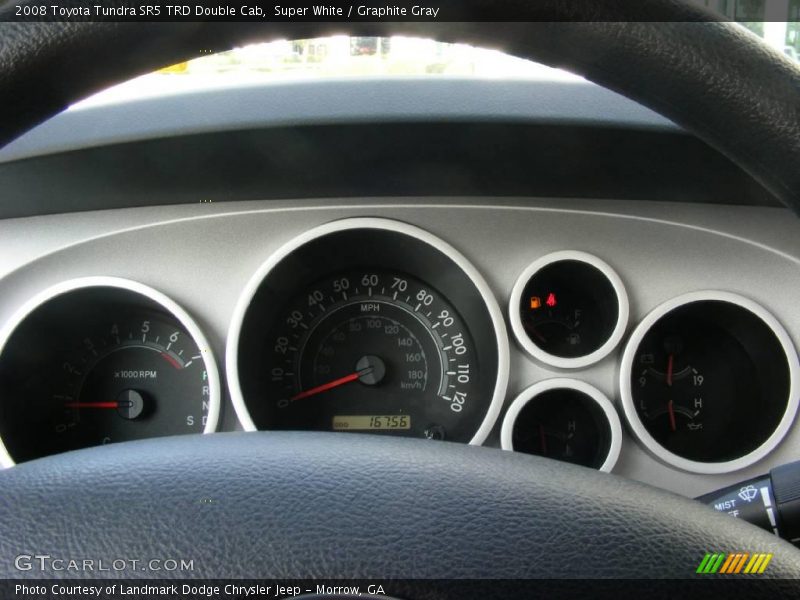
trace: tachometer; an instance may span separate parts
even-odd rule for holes
[[[44,408],[52,414],[54,434],[50,437],[65,449],[186,432],[201,433],[206,424],[210,397],[207,369],[198,345],[180,324],[165,315],[143,312],[138,314],[108,314],[95,326],[67,344],[72,347],[51,379],[57,383],[51,401]]]
[[[352,219],[323,226],[288,244],[263,266],[240,303],[241,318],[234,320],[228,347],[229,380],[240,418],[247,429],[301,429],[364,432],[478,443],[487,435],[498,414],[507,378],[507,352],[502,317],[484,281],[458,252],[426,232],[404,224],[378,219]]]
[[[0,452],[4,463],[19,462],[69,450],[115,442],[186,433],[214,431],[219,410],[219,388],[217,372],[206,340],[185,312],[158,292],[136,283],[114,278],[92,278],[67,282],[36,297],[7,328],[2,346],[0,425],[5,452]]]

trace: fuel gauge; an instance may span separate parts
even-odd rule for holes
[[[501,433],[501,444],[503,449],[526,453],[607,471],[612,469],[619,455],[622,434],[620,420],[612,404],[599,390],[581,381],[560,378],[543,381],[530,387],[517,397],[510,407],[504,420]]]
[[[512,291],[510,306],[510,322],[519,342],[532,356],[547,364],[562,368],[585,367],[603,358],[617,345],[625,331],[628,319],[628,300],[622,281],[608,264],[589,254],[573,251],[564,251],[548,255],[536,261],[522,273]]]

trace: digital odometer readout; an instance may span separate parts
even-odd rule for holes
[[[409,430],[411,427],[411,417],[408,415],[350,415],[346,416],[334,416],[332,423],[332,430]]]

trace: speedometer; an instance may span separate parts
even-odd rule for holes
[[[496,419],[504,394],[508,370],[507,340],[500,311],[483,279],[455,249],[422,230],[400,223],[377,219],[350,219],[323,226],[289,243],[262,267],[243,298],[229,338],[228,359],[232,393],[241,420],[247,429],[323,430],[373,433],[478,443],[484,440]]]
[[[463,416],[482,410],[479,392],[470,384],[477,358],[469,330],[455,308],[440,292],[406,273],[372,269],[339,273],[319,281],[296,296],[278,321],[273,334],[269,394],[270,401],[266,411],[271,428],[289,429],[308,428],[359,431],[376,431],[436,439],[471,437]]]

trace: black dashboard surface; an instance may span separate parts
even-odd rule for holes
[[[569,198],[626,199],[767,206],[781,206],[770,193],[718,152],[661,118],[622,97],[589,84],[526,81],[500,84],[476,81],[395,82],[353,81],[293,84],[231,92],[226,90],[66,112],[45,124],[38,136],[50,140],[37,146],[37,130],[0,151],[1,218],[114,208],[249,200],[327,197],[452,196],[543,196]],[[291,97],[291,87],[302,96],[289,119],[277,116]],[[228,104],[244,113],[233,119],[220,108]],[[94,140],[84,132],[93,128]]]

